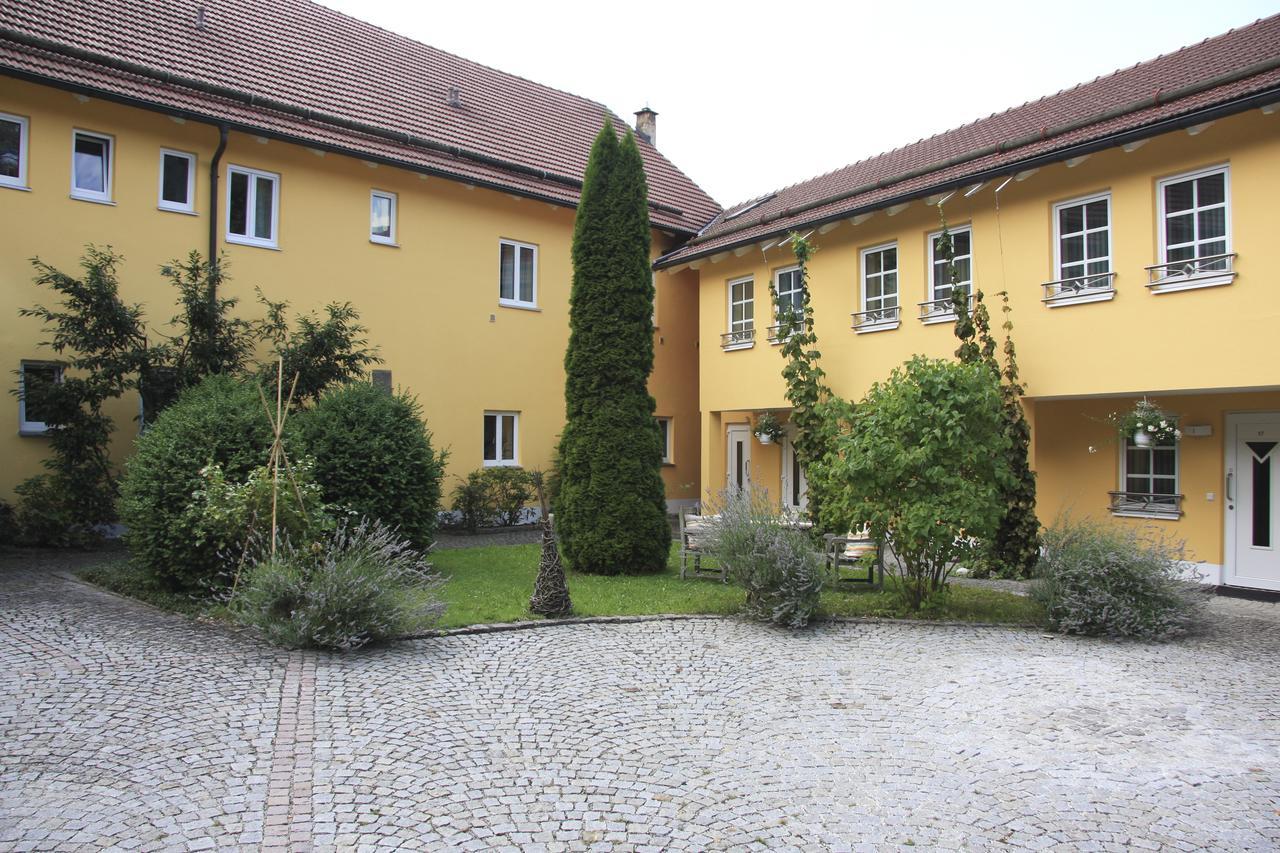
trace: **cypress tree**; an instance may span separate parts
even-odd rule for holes
[[[660,572],[667,564],[671,536],[661,476],[661,444],[647,383],[653,364],[652,285],[646,182],[640,153],[630,130],[620,144],[612,123],[607,121],[592,148],[578,208],[572,252],[574,270],[570,302],[570,338],[565,357],[566,387],[566,422],[559,446],[561,483],[555,506],[557,531],[565,561],[576,571],[600,574]]]

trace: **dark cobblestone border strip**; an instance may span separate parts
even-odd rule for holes
[[[577,617],[476,625],[405,635],[399,640],[411,640],[517,631],[541,628],[603,624],[628,624],[650,622],[708,620],[727,621],[738,620],[743,617],[732,615],[708,614],[652,614],[650,615]],[[894,624],[936,627],[1003,628],[1030,630],[1043,630],[1043,626],[1032,623],[1000,623],[953,620],[899,619],[884,617],[832,617],[812,622],[815,627],[827,624]]]
[[[311,849],[314,724],[315,656],[301,651],[291,651],[282,681],[279,707],[264,817],[262,849],[266,851],[302,851]]]

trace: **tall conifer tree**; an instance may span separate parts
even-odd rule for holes
[[[661,440],[647,386],[654,358],[652,311],[654,290],[650,266],[650,231],[643,161],[630,131],[620,144],[612,124],[607,121],[592,148],[577,214],[572,254],[574,270],[570,304],[570,337],[566,355],[566,423],[559,447],[561,484],[556,503],[556,528],[566,562],[577,571],[601,574],[657,572],[666,567],[671,537],[661,476]]]

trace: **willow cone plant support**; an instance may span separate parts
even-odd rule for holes
[[[564,568],[560,558],[554,531],[554,520],[549,511],[542,472],[531,472],[531,480],[536,490],[542,514],[541,527],[541,551],[539,569],[529,607],[531,612],[546,616],[566,616],[573,610]]]

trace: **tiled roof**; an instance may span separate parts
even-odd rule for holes
[[[1280,93],[1280,19],[1278,15],[1095,80],[769,194],[759,203],[753,200],[728,208],[694,239],[659,262],[661,266],[671,266],[803,228],[930,194],[1003,171],[1009,174],[1038,158],[1066,159],[1091,143],[1096,145],[1126,132],[1157,131],[1161,123],[1266,92]]]
[[[205,117],[231,121],[235,126],[367,156],[560,203],[575,205],[591,144],[607,116],[620,128],[626,124],[601,104],[460,58],[305,0],[28,0],[0,4],[0,73],[8,72]],[[718,204],[652,146],[640,140],[650,188],[651,218],[656,226],[686,233],[696,232],[720,211]],[[460,106],[450,104],[450,88],[458,89]]]

